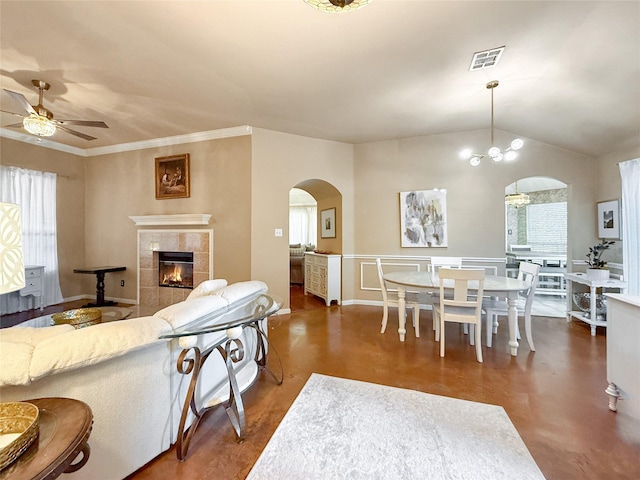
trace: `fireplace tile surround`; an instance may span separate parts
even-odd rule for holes
[[[209,229],[168,229],[164,230],[138,230],[138,303],[142,306],[164,307],[184,300],[190,293],[192,289],[159,287],[158,282],[158,251],[170,251],[193,252],[194,258],[193,273],[194,287],[205,280],[213,278],[213,230]]]

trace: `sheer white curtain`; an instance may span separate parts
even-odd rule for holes
[[[624,276],[628,284],[627,293],[631,295],[640,295],[640,158],[619,163],[622,185],[622,219],[621,223],[622,229]]]
[[[63,299],[60,288],[58,271],[56,215],[56,175],[52,173],[21,169],[16,167],[6,167],[0,166],[0,201],[14,203],[20,205],[23,243],[23,250],[25,265],[34,265],[45,266],[44,277],[44,305],[60,303]],[[33,296],[20,297],[18,291],[4,295],[0,296],[0,313],[5,314],[35,308]]]
[[[290,206],[289,213],[289,244],[312,244],[316,245],[317,233],[317,206]]]

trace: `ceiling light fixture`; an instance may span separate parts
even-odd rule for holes
[[[53,135],[56,131],[56,125],[50,120],[46,116],[42,116],[37,114],[31,114],[23,119],[23,125],[26,130],[30,133],[39,136],[48,137]]]
[[[497,163],[503,160],[503,159],[509,161],[514,160],[517,156],[517,152],[523,145],[524,141],[518,138],[513,140],[508,148],[502,150],[494,145],[494,102],[493,91],[500,83],[496,80],[486,83],[486,88],[491,90],[491,127],[490,134],[491,146],[486,154]],[[470,149],[466,149],[461,152],[461,158],[468,159],[471,166],[478,166],[481,159],[486,155],[474,153]]]
[[[505,195],[505,204],[508,206],[512,206],[516,208],[526,205],[530,203],[530,197],[526,194],[522,193],[518,193],[517,180],[515,183],[515,193]]]
[[[332,13],[336,13],[356,10],[368,4],[372,0],[304,0],[304,2],[321,11]]]

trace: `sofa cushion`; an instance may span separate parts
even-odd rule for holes
[[[74,330],[74,326],[67,324],[41,328],[25,327],[16,326],[11,328],[0,329],[0,341],[19,342],[24,342],[34,346],[38,344],[39,342],[58,335]]]
[[[209,295],[222,288],[227,286],[228,283],[226,279],[213,279],[201,282],[188,296],[186,300],[198,298],[204,296]]]
[[[230,287],[225,287],[221,290],[218,290],[213,294],[193,299],[186,300],[169,306],[155,313],[154,315],[163,319],[170,324],[172,328],[176,329],[205,315],[228,306],[229,301],[219,295],[221,291]]]
[[[154,316],[104,323],[80,329],[75,329],[62,335],[58,335],[41,341],[35,346],[29,370],[30,380],[36,380],[47,375],[95,364],[148,346],[160,342],[167,342],[167,340],[160,340],[159,336],[170,331],[170,326],[163,320]]]
[[[24,385],[30,383],[29,367],[34,349],[33,345],[27,342],[16,342],[0,340],[0,387],[12,385]]]

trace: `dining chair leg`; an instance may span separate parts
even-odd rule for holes
[[[475,326],[474,324],[475,332],[476,354],[478,362],[483,363],[482,351],[481,342],[481,326],[480,324],[476,324]]]
[[[486,316],[485,322],[486,328],[486,343],[487,347],[492,347],[492,338],[494,331],[494,326],[496,322],[496,315],[491,312],[492,311],[487,311]]]
[[[419,304],[415,304],[413,312],[414,326],[416,338],[420,337],[419,325],[420,317],[420,308]]]
[[[444,322],[441,317],[439,324],[439,329],[438,327],[439,332],[440,346],[440,357],[444,357],[445,355],[445,327]]]
[[[384,333],[386,329],[388,317],[388,308],[386,304],[383,307],[383,316],[382,320],[381,329],[380,333]]]
[[[528,343],[531,351],[535,351],[535,347],[532,338],[531,319],[531,315],[525,315],[525,331]]]

